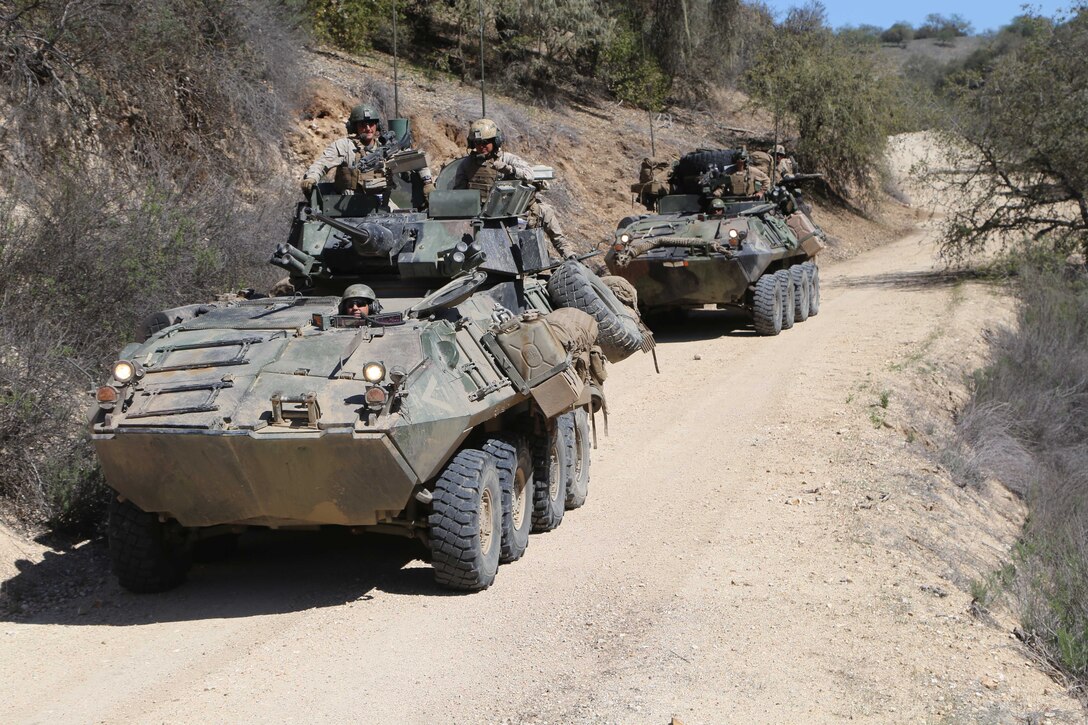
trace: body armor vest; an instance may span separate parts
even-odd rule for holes
[[[481,202],[485,202],[493,185],[502,178],[502,174],[491,166],[483,162],[475,163],[475,168],[466,185],[468,189],[474,189],[479,191],[481,196]]]
[[[387,187],[384,170],[380,169],[362,172],[353,164],[352,166],[344,165],[339,166],[335,169],[334,184],[337,191],[341,193],[354,192],[379,194]],[[355,165],[364,156],[374,151],[377,147],[366,149],[360,140],[354,137],[350,137],[353,143],[355,154]]]

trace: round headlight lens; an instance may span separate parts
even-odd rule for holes
[[[135,375],[136,369],[134,364],[126,360],[121,360],[114,363],[112,372],[114,379],[121,383],[127,383],[131,381]]]
[[[380,381],[385,377],[385,366],[378,362],[368,362],[363,369],[363,376],[365,380],[372,383],[376,383]]]
[[[734,240],[738,238],[739,234],[737,230],[735,229],[730,229],[728,233],[729,238]]]
[[[625,233],[620,235],[619,239],[621,243],[626,244],[631,241],[631,237],[629,234]]]

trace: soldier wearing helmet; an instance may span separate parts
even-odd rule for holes
[[[768,175],[761,170],[748,165],[748,152],[743,148],[736,151],[734,155],[734,170],[730,177],[731,195],[733,196],[761,198],[771,185],[771,181]]]
[[[468,148],[472,152],[459,167],[450,188],[455,189],[474,189],[480,192],[482,201],[486,199],[493,185],[500,180],[520,180],[529,184],[535,183],[532,167],[517,155],[501,150],[504,139],[501,131],[493,120],[483,118],[475,121],[470,125],[468,135]],[[575,257],[577,253],[573,245],[564,235],[554,208],[536,196],[529,209],[528,218],[529,226],[542,228],[562,257],[567,258]]]
[[[788,155],[782,145],[778,144],[774,148],[772,153],[774,158],[777,178],[781,179],[787,176],[794,176],[797,172],[796,163],[794,159]]]
[[[372,288],[365,284],[352,284],[345,289],[339,307],[339,314],[359,318],[380,312],[380,305]]]
[[[710,200],[708,207],[708,215],[712,217],[721,217],[725,215],[726,203],[722,198],[716,197]]]
[[[301,190],[306,197],[329,170],[336,169],[336,182],[341,191],[354,192],[357,188],[367,191],[371,190],[383,192],[387,186],[384,170],[379,169],[361,174],[355,168],[359,159],[379,149],[382,143],[382,126],[379,116],[374,107],[366,104],[360,104],[353,107],[345,124],[348,135],[335,141],[325,149],[315,162],[308,167],[301,182]],[[433,188],[433,177],[428,167],[418,171],[424,186],[424,192],[429,193]]]

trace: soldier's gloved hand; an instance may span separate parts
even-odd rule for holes
[[[494,159],[491,163],[492,168],[501,173],[510,173],[514,171],[513,166],[498,159]]]
[[[316,183],[317,183],[315,179],[308,177],[304,177],[299,185],[304,196],[309,197]]]

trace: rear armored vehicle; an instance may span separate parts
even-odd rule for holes
[[[477,590],[491,585],[499,564],[521,558],[532,531],[549,531],[587,498],[593,412],[603,404],[604,355],[597,318],[574,307],[556,309],[541,272],[553,267],[577,276],[581,263],[551,261],[541,232],[518,223],[536,192],[522,182],[498,182],[482,202],[480,192],[449,190],[445,171],[422,211],[419,190],[403,175],[378,196],[320,182],[301,205],[288,243],[279,245],[271,261],[289,271],[294,296],[245,299],[168,310],[148,318],[146,340],[126,346],[98,395],[90,430],[107,482],[115,492],[108,530],[113,568],[122,585],[134,591],[162,591],[181,583],[195,558],[228,552],[246,527],[313,528],[331,525],[415,537],[429,548],[437,583],[457,590]],[[346,288],[365,283],[360,300],[341,299]],[[613,361],[643,345],[625,338]]]
[[[643,164],[643,179],[631,188],[653,213],[630,216],[620,222],[605,261],[611,273],[627,279],[637,290],[638,305],[643,315],[660,320],[670,313],[712,305],[744,311],[759,334],[772,336],[819,312],[820,286],[816,255],[824,247],[824,234],[798,206],[797,184],[815,175],[800,175],[782,178],[777,186],[761,187],[744,174],[745,154],[740,149],[699,150],[681,157],[665,178],[660,178],[667,165],[647,159]]]

